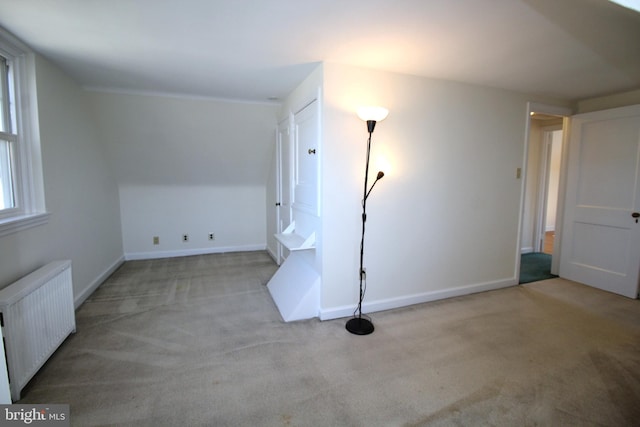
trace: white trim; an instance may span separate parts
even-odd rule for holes
[[[376,312],[404,307],[412,305],[435,301],[465,295],[510,287],[518,284],[517,278],[510,278],[501,280],[463,286],[411,295],[404,296],[369,302],[363,302],[362,311],[368,313]],[[343,306],[320,310],[320,320],[327,320],[352,316],[356,308],[355,304],[353,305]]]
[[[45,212],[46,213],[40,213],[29,215],[25,215],[14,217],[6,218],[0,221],[0,237],[4,236],[33,227],[45,224],[49,221],[50,214]]]
[[[536,102],[528,102],[527,104],[528,108],[527,112],[528,116],[532,112],[565,117],[573,115],[573,111],[571,108],[553,105],[540,103]]]
[[[114,263],[105,270],[102,274],[98,275],[90,285],[74,298],[74,308],[77,310],[91,295],[101,284],[123,264],[125,260],[124,256],[120,256]]]
[[[26,44],[9,32],[2,27],[0,27],[0,38],[7,42],[2,44],[2,48],[0,51],[3,51],[12,56],[18,56],[22,54],[31,50]]]
[[[247,100],[201,95],[173,92],[150,91],[96,86],[81,86],[85,91],[99,93],[129,95],[146,96],[171,98],[193,100],[207,100],[234,103],[247,104],[269,105],[278,106],[282,105],[282,101],[256,100]]]
[[[39,121],[37,103],[35,60],[35,55],[27,46],[5,30],[0,27],[0,51],[13,66],[13,85],[15,108],[14,107],[16,128],[11,131],[18,137],[14,142],[15,154],[13,168],[14,180],[13,184],[16,209],[11,212],[7,211],[0,223],[0,236],[8,234],[34,226],[46,223],[49,217],[45,207],[44,184],[39,128]]]
[[[27,95],[16,96],[16,105],[22,113],[17,114],[19,146],[19,150],[23,150],[20,155],[21,163],[22,185],[28,187],[22,190],[25,197],[23,201],[25,210],[31,214],[46,212],[45,202],[44,181],[42,159],[37,92],[35,56],[32,52],[19,58],[20,68],[16,74],[20,88],[27,91]]]
[[[168,258],[197,255],[234,252],[244,252],[266,250],[266,244],[257,244],[253,245],[233,246],[226,247],[204,248],[181,250],[158,251],[148,252],[141,252],[125,253],[124,257],[126,261],[133,260],[140,260],[151,259]]]

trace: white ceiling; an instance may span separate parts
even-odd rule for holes
[[[460,81],[514,90],[571,101],[640,88],[640,13],[604,0],[106,0],[0,0],[0,24],[61,67],[84,87],[186,94],[236,99],[257,100],[285,96],[322,60],[416,75]]]

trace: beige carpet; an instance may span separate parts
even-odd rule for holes
[[[371,315],[377,330],[367,337],[350,335],[344,328],[345,320],[283,323],[264,285],[277,268],[265,252],[200,256],[126,263],[77,311],[77,333],[69,338],[23,392],[23,403],[70,403],[72,425],[193,426],[637,426],[640,421],[640,303],[560,279],[415,306]]]

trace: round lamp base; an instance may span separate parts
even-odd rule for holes
[[[370,334],[374,331],[374,327],[371,321],[367,319],[363,318],[351,318],[346,324],[346,328],[350,333],[358,335],[366,335]]]

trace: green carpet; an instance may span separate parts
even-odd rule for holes
[[[543,253],[528,253],[521,256],[520,278],[519,283],[521,284],[533,282],[558,277],[550,272],[552,259],[551,255]]]

